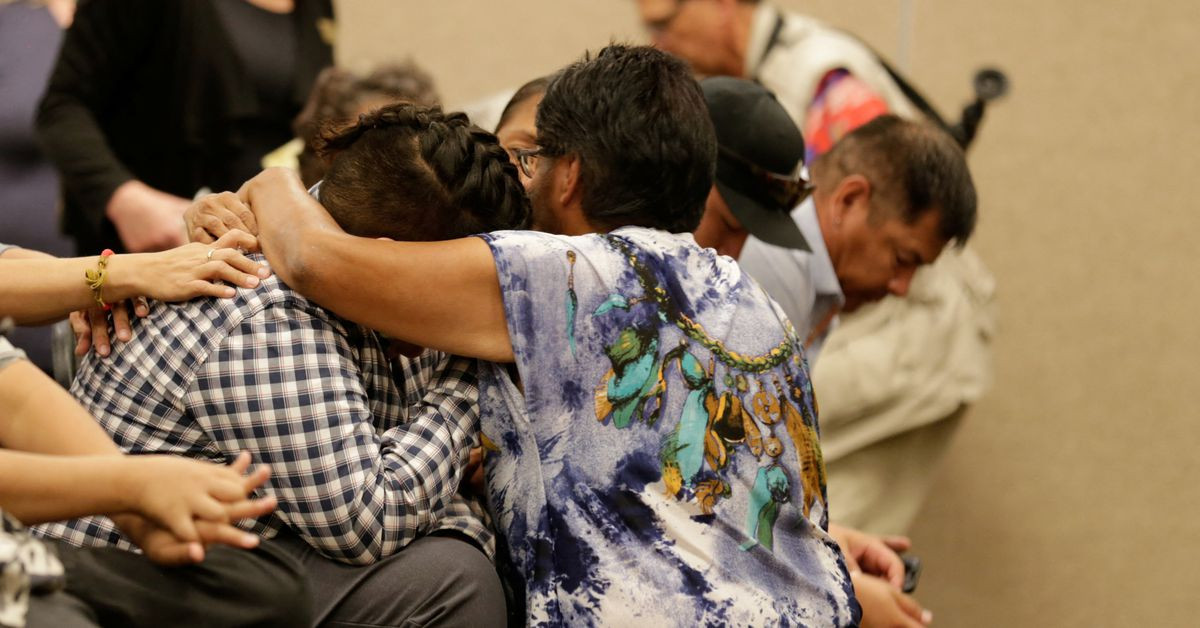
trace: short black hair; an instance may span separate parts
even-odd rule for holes
[[[700,87],[684,61],[651,47],[614,44],[561,70],[551,81],[537,113],[538,143],[549,158],[575,153],[580,159],[583,212],[591,223],[605,229],[634,225],[688,233],[697,227],[714,178],[717,149],[714,131]]]
[[[944,239],[962,245],[969,239],[977,220],[977,200],[975,187],[962,148],[947,132],[930,124],[902,119],[892,113],[875,118],[848,134],[812,164],[818,185],[835,183],[838,178],[859,173],[869,180],[874,192],[898,205],[901,218],[910,225],[927,212],[936,209],[940,211],[940,232]]]
[[[512,115],[514,109],[531,98],[544,94],[550,82],[552,76],[542,76],[534,79],[526,83],[516,90],[507,103],[501,113],[496,126],[496,133],[506,124]]]
[[[320,188],[319,199],[343,229],[361,237],[387,237],[398,240],[446,240],[489,231],[526,228],[530,215],[529,201],[506,152],[492,134],[470,124],[464,113],[443,113],[440,108],[398,103],[361,115],[357,124],[339,131],[329,131],[316,142],[319,153],[331,161]]]

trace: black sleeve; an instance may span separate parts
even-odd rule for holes
[[[146,53],[156,30],[161,25],[164,1],[159,0],[92,0],[79,2],[73,23],[65,35],[57,60],[38,110],[36,124],[40,143],[59,171],[66,190],[97,230],[104,222],[106,204],[116,188],[134,177],[113,152],[98,120],[106,110],[117,105],[118,89]]]

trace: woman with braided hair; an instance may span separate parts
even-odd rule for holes
[[[317,152],[330,163],[320,186],[319,199],[348,231],[372,231],[397,240],[443,240],[503,228],[521,228],[528,225],[529,206],[508,155],[492,134],[471,125],[464,113],[444,113],[438,107],[428,108],[401,104],[382,108],[359,116],[359,123],[345,131],[329,130],[316,141]],[[406,219],[386,226],[379,221],[401,213]],[[399,156],[412,142],[417,146],[410,159]],[[379,211],[390,206],[393,212]]]
[[[325,625],[496,625],[504,622],[505,604],[499,579],[490,560],[496,546],[478,498],[459,491],[478,432],[477,361],[431,350],[396,359],[388,340],[310,301],[274,276],[227,299],[158,306],[133,324],[131,340],[115,345],[108,359],[85,358],[74,386],[78,397],[123,449],[140,454],[167,453],[221,461],[244,449],[274,472],[262,490],[278,500],[278,511],[247,526],[299,561],[310,585],[315,622]],[[319,152],[328,163],[327,175],[312,191],[341,229],[371,243],[383,239],[423,242],[526,226],[530,206],[507,154],[492,135],[470,125],[464,115],[410,104],[396,104],[362,115],[352,127],[323,133]],[[51,536],[91,545],[124,544],[124,540],[106,520],[78,520],[44,529]],[[353,282],[355,291],[381,295],[397,286],[393,279],[383,275]],[[435,294],[442,286],[418,282],[409,286]],[[228,193],[209,197],[208,204],[237,197]],[[199,233],[212,222],[193,225]]]

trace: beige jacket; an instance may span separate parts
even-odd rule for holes
[[[990,385],[992,373],[990,344],[995,332],[994,279],[971,249],[947,249],[934,264],[918,272],[906,299],[891,297],[844,316],[828,338],[811,374],[820,408],[821,441],[827,467],[830,513],[837,522],[877,533],[906,533],[931,486],[939,462],[968,405],[978,400]]]
[[[989,385],[991,376],[990,343],[995,330],[994,279],[971,249],[947,250],[936,263],[917,272],[907,299],[891,298],[842,316],[826,340],[813,368],[813,380],[819,404],[822,445],[827,466],[830,513],[838,523],[876,532],[905,533],[924,500],[939,461],[968,404],[976,401]],[[846,68],[880,94],[894,113],[909,118],[921,117],[869,50],[856,39],[817,20],[801,15],[783,13],[763,2],[756,11],[748,51],[746,72],[774,92],[797,124],[801,126],[820,80],[829,69]],[[782,16],[774,46],[768,51],[768,42]]]

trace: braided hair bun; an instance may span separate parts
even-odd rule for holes
[[[331,162],[320,191],[320,200],[346,231],[364,237],[388,237],[399,240],[444,240],[497,230],[526,228],[530,215],[529,201],[505,150],[494,135],[473,125],[464,113],[444,113],[440,108],[398,103],[361,115],[357,123],[341,130],[327,129],[316,141],[318,153]]]

